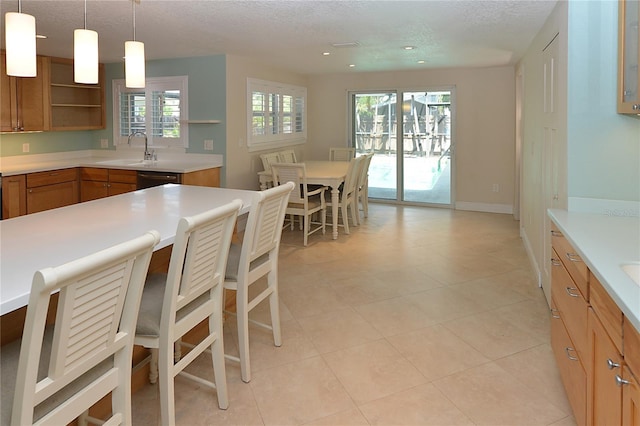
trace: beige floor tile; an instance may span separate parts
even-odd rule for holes
[[[544,397],[528,388],[494,363],[489,363],[444,378],[433,382],[437,388],[477,425],[546,425],[566,417],[566,413],[547,401]]]
[[[564,418],[556,422],[550,423],[549,426],[577,426],[577,424],[574,417],[572,415]]]
[[[447,321],[475,314],[486,310],[483,306],[472,299],[450,287],[446,286],[429,290],[411,295],[411,301],[422,310],[431,318],[439,322]]]
[[[349,397],[344,388],[322,358],[316,357],[259,372],[254,374],[250,384],[265,425],[296,425],[305,423],[354,408],[353,402]]]
[[[526,296],[518,292],[513,290],[509,284],[493,280],[493,276],[469,281],[461,284],[451,285],[450,288],[466,298],[470,298],[484,310],[489,310],[506,305],[527,300]]]
[[[360,315],[381,333],[385,336],[391,336],[397,334],[419,329],[435,324],[436,320],[431,317],[413,303],[410,296],[406,296],[370,303],[369,304],[356,306],[355,309]]]
[[[309,285],[289,288],[280,290],[280,297],[283,303],[286,305],[293,316],[298,319],[321,314],[337,310],[348,306],[344,302],[339,292],[329,285]]]
[[[488,358],[494,360],[528,349],[544,342],[524,328],[518,327],[509,320],[498,315],[494,310],[447,322],[443,325]]]
[[[349,410],[325,417],[305,424],[305,426],[338,426],[342,425],[357,426],[364,426],[370,424],[361,413],[359,409],[354,408]]]
[[[425,384],[371,402],[360,406],[360,409],[371,425],[409,425],[440,426],[473,425],[473,422],[436,388],[431,384]]]
[[[558,370],[550,344],[544,344],[495,361],[495,363],[515,377],[529,388],[539,395],[543,396],[551,403],[568,415],[572,413]]]
[[[413,387],[426,382],[425,377],[385,340],[380,340],[344,350],[328,353],[323,356],[349,394],[358,405]]]
[[[382,339],[382,335],[378,331],[351,308],[345,308],[339,310],[310,317],[301,318],[299,322],[302,328],[313,342],[318,352],[324,353],[359,345],[370,341]]]
[[[541,290],[536,300],[528,300],[499,308],[494,311],[498,317],[524,330],[529,334],[535,337],[540,342],[548,342],[550,338],[549,329],[550,331],[550,318],[549,307]]]
[[[429,380],[434,380],[490,361],[486,357],[441,325],[436,325],[412,332],[395,335],[386,339],[407,359]]]

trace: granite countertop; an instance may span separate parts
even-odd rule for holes
[[[89,167],[167,172],[186,173],[213,168],[223,167],[222,156],[190,154],[169,157],[153,162],[149,161],[144,162],[137,157],[120,158],[116,157],[86,156],[73,156],[61,159],[59,155],[45,156],[36,156],[32,161],[26,160],[13,162],[8,159],[3,159],[0,169],[0,173],[5,176],[77,167]]]
[[[575,212],[551,208],[548,212],[551,219],[559,228],[578,253],[594,275],[600,282],[620,308],[626,317],[634,326],[636,330],[640,332],[640,285],[622,270],[622,265],[640,263],[640,218],[636,217],[607,215],[603,214]]]

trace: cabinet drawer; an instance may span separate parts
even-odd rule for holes
[[[77,168],[71,168],[69,169],[64,169],[32,173],[27,174],[26,182],[27,188],[33,188],[41,186],[49,185],[73,181],[77,180]]]
[[[609,295],[597,278],[591,274],[590,280],[591,296],[591,305],[617,349],[622,354],[622,332],[623,314],[617,305]]]
[[[570,276],[561,262],[552,262],[552,297],[554,298],[558,312],[570,336],[575,344],[575,348],[582,360],[585,359],[587,348],[587,329],[588,305]]]
[[[577,424],[582,425],[586,425],[586,397],[587,391],[586,374],[584,369],[574,350],[574,346],[569,336],[561,319],[557,318],[551,318],[551,344],[561,377]],[[552,295],[552,308],[556,305]]]
[[[78,203],[79,199],[79,194],[77,181],[65,182],[31,188],[27,190],[27,213],[29,214],[52,209]]]
[[[640,334],[626,318],[623,325],[623,333],[624,337],[623,346],[623,352],[622,352],[626,362],[637,377],[640,378]]]
[[[109,169],[109,181],[112,182],[122,183],[137,184],[137,171],[133,170],[113,169]]]
[[[80,176],[81,180],[101,181],[106,182],[108,179],[108,169],[99,168],[83,167],[80,172]]]
[[[589,301],[590,296],[588,293],[588,268],[574,249],[571,244],[557,228],[552,222],[552,246],[555,251],[569,273],[584,296],[585,300]]]

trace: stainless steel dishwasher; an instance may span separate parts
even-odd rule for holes
[[[170,183],[179,184],[181,183],[181,173],[165,172],[143,171],[139,171],[137,174],[137,189],[141,189],[153,187],[162,185]]]

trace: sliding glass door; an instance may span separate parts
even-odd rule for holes
[[[369,198],[374,199],[413,204],[429,204],[450,206],[452,202],[451,185],[452,145],[452,89],[435,91],[379,92],[350,92],[350,110],[351,140],[358,154],[375,152],[369,171]]]

